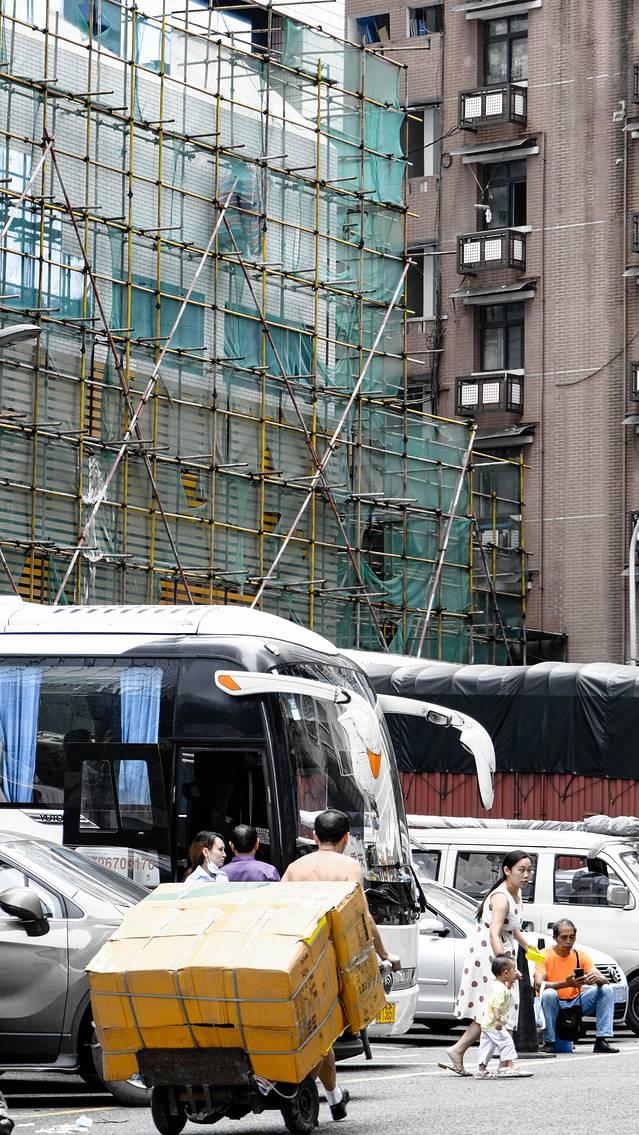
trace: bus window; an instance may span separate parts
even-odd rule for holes
[[[0,786],[4,800],[9,803],[54,805],[63,803],[66,748],[69,744],[90,743],[157,744],[161,739],[172,736],[176,665],[170,662],[151,660],[134,665],[128,661],[92,658],[67,660],[58,658],[0,666]],[[123,766],[121,788],[126,792],[127,773]]]

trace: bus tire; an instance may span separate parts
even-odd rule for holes
[[[316,1083],[311,1077],[306,1077],[299,1086],[295,1097],[287,1102],[282,1106],[281,1111],[287,1130],[293,1135],[311,1135],[317,1123],[319,1111],[319,1098]]]
[[[175,1110],[171,1108],[172,1094],[167,1087],[157,1086],[152,1089],[151,1098],[151,1113],[155,1126],[161,1135],[180,1135],[186,1123],[186,1110],[184,1104],[176,1100]]]

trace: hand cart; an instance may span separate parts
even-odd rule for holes
[[[140,1073],[147,1086],[152,1088],[151,1112],[155,1126],[161,1135],[179,1135],[188,1120],[204,1125],[214,1123],[223,1118],[240,1119],[249,1114],[258,1114],[267,1110],[280,1110],[290,1135],[309,1135],[318,1124],[319,1098],[315,1080],[308,1076],[299,1084],[278,1083],[272,1084],[254,1075],[248,1057],[242,1049],[144,1049],[137,1054]]]

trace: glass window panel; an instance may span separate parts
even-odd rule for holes
[[[608,906],[607,891],[609,884],[622,885],[620,878],[608,863],[598,859],[588,860],[586,856],[576,856],[560,855],[555,857],[554,878],[554,898],[556,903],[585,906]]]
[[[486,80],[487,84],[494,84],[507,81],[508,75],[508,44],[506,40],[488,44],[487,57]]]
[[[517,32],[522,31],[527,33],[528,29],[528,16],[527,15],[515,16],[510,18],[510,28],[511,32]]]
[[[481,370],[486,371],[503,369],[504,341],[504,328],[495,327],[493,328],[485,328],[483,332],[481,346]]]
[[[505,361],[505,365],[507,369],[517,369],[523,367],[524,351],[523,324],[515,324],[508,327],[508,346],[507,357]]]
[[[458,851],[455,871],[454,888],[479,901],[485,896],[490,888],[498,882],[502,874],[501,869],[504,854],[503,850],[482,852]],[[534,882],[536,870],[537,855],[529,855],[533,869],[529,883],[522,890],[523,901],[532,901],[534,897]]]
[[[510,80],[514,82],[518,82],[526,80],[528,76],[528,40],[526,38],[512,40],[511,51],[511,69]]]
[[[425,258],[423,252],[410,253],[415,263],[410,266],[407,276],[407,296],[406,300],[409,311],[409,318],[421,317],[424,313],[424,264]]]
[[[508,18],[501,18],[487,21],[487,35],[491,38],[498,36],[506,35],[508,31]]]
[[[409,164],[408,177],[424,177],[424,110],[411,110],[407,119],[406,142],[406,157]]]

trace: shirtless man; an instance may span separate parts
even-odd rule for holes
[[[346,813],[333,809],[319,813],[315,820],[314,835],[318,850],[295,861],[289,866],[283,877],[282,882],[324,882],[347,881],[357,882],[364,890],[364,879],[361,867],[357,861],[344,855],[350,832],[350,822]],[[343,1091],[337,1086],[335,1058],[332,1049],[313,1073],[322,1082],[333,1119],[338,1121],[347,1117],[346,1106],[349,1100],[348,1090]],[[400,969],[400,959],[386,951],[378,929],[371,916],[367,905],[367,917],[376,952],[381,960],[390,962],[394,970]]]

